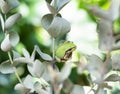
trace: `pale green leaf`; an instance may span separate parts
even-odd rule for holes
[[[17,7],[19,4],[18,0],[7,0],[3,1],[5,0],[0,0],[0,7],[2,11],[2,13],[6,14],[11,10]]]
[[[99,43],[99,47],[101,50],[108,51],[112,49],[114,41],[112,27],[112,23],[109,21],[101,19],[98,24],[98,31]]]
[[[33,62],[33,60],[29,58],[22,57],[18,57],[18,58],[13,59],[14,66],[17,66],[19,64],[30,64],[30,66]]]
[[[74,86],[71,92],[69,93],[72,94],[85,94],[83,87],[79,85],[74,85]],[[102,94],[102,93],[101,92],[101,94]]]
[[[72,70],[71,66],[72,62],[68,61],[68,63],[67,61],[61,70],[59,77],[59,81],[62,82],[67,79],[71,72],[71,68]]]
[[[14,73],[14,71],[13,67],[16,66],[20,65],[21,64],[27,64],[25,63],[30,64],[32,64],[33,61],[30,59],[28,59],[23,57],[19,57],[14,59],[13,60],[13,66],[10,61],[11,60],[7,60],[1,63],[0,68],[0,72],[4,74],[7,74]]]
[[[44,72],[45,68],[45,65],[41,62],[38,60],[36,60],[33,65],[33,71],[35,75],[35,76],[40,78]]]
[[[112,0],[112,3],[108,11],[109,11],[109,16],[111,17],[112,21],[116,20],[117,18],[118,20],[119,14],[120,9],[119,11],[120,5],[120,0]]]
[[[112,56],[112,68],[115,70],[120,70],[120,54],[116,54]]]
[[[7,13],[9,12],[10,8],[10,7],[4,0],[0,0],[0,7],[2,11],[2,13],[6,14]]]
[[[30,90],[23,85],[19,83],[15,85],[14,89],[20,91],[21,94],[27,94],[29,91]]]
[[[102,88],[100,88],[97,94],[107,94],[107,91]]]
[[[27,64],[28,71],[33,75],[33,76],[38,77],[40,78],[44,72],[45,68],[45,65],[41,62],[39,60],[35,60],[34,62]]]
[[[19,1],[17,0],[6,0],[7,4],[9,5],[10,9],[11,10],[19,6]]]
[[[38,83],[43,87],[49,87],[50,86],[48,82],[44,79],[41,77],[42,78],[34,77],[34,84]]]
[[[63,18],[56,16],[55,15],[54,19],[52,14],[48,14],[44,16],[43,17],[41,21],[41,23],[44,28],[52,37],[56,38],[61,36],[69,32],[71,28],[70,23],[66,20]]]
[[[52,57],[51,56],[47,54],[42,52],[38,46],[36,45],[35,47],[36,51],[41,57],[43,60],[52,61]]]
[[[13,59],[21,57],[19,56],[21,55],[17,52],[13,50],[12,51],[13,55]]]
[[[112,59],[110,58],[105,62],[109,62],[108,63],[106,66],[106,68],[104,73],[106,74],[112,70]]]
[[[57,11],[60,11],[65,5],[71,1],[72,0],[58,0],[58,2],[57,7],[58,7]]]
[[[25,58],[30,58],[30,55],[28,51],[24,48],[23,47],[22,51]]]
[[[32,64],[27,64],[27,68],[31,75],[34,76],[35,76],[34,71],[33,73],[33,68],[34,64],[33,66],[34,61]]]
[[[70,93],[72,90],[74,86],[74,83],[73,85],[72,81],[69,80],[71,79],[66,79],[63,83],[63,88],[62,89],[65,93],[66,94],[70,94]]]
[[[36,51],[35,46],[30,57],[33,61],[34,61],[36,53]]]
[[[27,75],[23,82],[24,86],[32,91],[34,90],[33,83],[34,85],[33,77],[31,75]]]
[[[102,9],[96,5],[92,6],[87,6],[90,11],[96,16],[102,19],[109,20],[111,20],[111,18],[108,11]]]
[[[7,61],[9,60],[5,61],[2,63],[1,62],[0,68],[0,72],[4,74],[7,74],[14,73],[14,71],[13,67],[10,62]]]
[[[10,28],[21,18],[21,14],[19,13],[15,13],[17,14],[14,14],[8,18],[7,19],[5,22],[5,30]]]
[[[0,15],[0,20],[2,29],[4,32],[4,25],[5,23],[3,18],[1,14]]]
[[[16,46],[19,41],[19,36],[17,32],[10,32],[9,35],[9,39],[13,47]]]
[[[63,18],[59,17],[55,16],[57,17],[54,17],[54,18],[49,26],[48,30],[47,30],[50,35],[55,38],[59,37],[67,33],[71,30],[71,27],[69,22]]]
[[[42,78],[46,81],[50,81],[49,72],[49,71],[46,67],[45,70],[42,76]]]
[[[19,41],[19,36],[17,32],[10,32],[10,33],[6,35],[5,39],[2,41],[1,45],[1,49],[6,52],[10,50],[15,46],[16,46]]]
[[[30,59],[22,57],[17,57],[19,58],[14,58],[13,60],[13,64],[12,66],[10,60],[7,60],[2,63],[1,62],[1,66],[2,66],[5,67],[3,66],[9,67],[9,65],[11,70],[13,66],[18,66],[20,64],[32,64],[34,62]]]
[[[120,81],[120,76],[116,74],[113,74],[109,75],[106,79],[105,77],[105,81],[110,81],[115,82],[116,81]]]
[[[51,14],[47,14],[43,16],[41,22],[41,23],[45,30],[49,30],[48,29],[53,19],[53,15]]]
[[[40,83],[38,82],[37,81],[34,85],[35,91],[39,94],[49,94],[47,90],[42,89],[42,87]]]
[[[47,3],[47,6],[50,11],[52,14],[56,14],[57,12],[57,11],[51,4]]]
[[[102,70],[103,63],[101,59],[97,56],[95,55],[91,55],[88,59],[88,63],[87,68],[90,73],[95,77],[96,77],[96,78],[98,81],[101,77],[101,71],[102,73],[101,69]]]

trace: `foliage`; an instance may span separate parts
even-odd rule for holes
[[[6,53],[8,54],[9,59],[4,61],[0,64],[0,72],[3,74],[15,74],[19,82],[15,85],[14,89],[20,91],[21,94],[29,94],[33,93],[42,94],[78,94],[85,94],[84,85],[85,84],[76,84],[76,83],[72,81],[71,77],[73,70],[72,64],[73,65],[74,63],[76,70],[77,68],[77,74],[80,74],[87,70],[88,74],[87,76],[89,83],[88,87],[92,89],[87,93],[94,92],[94,94],[107,94],[107,90],[112,88],[113,87],[109,85],[109,82],[115,82],[120,81],[120,76],[116,73],[120,70],[119,61],[120,55],[118,54],[112,54],[113,51],[119,50],[120,46],[119,41],[119,33],[116,34],[116,32],[114,28],[114,22],[118,20],[119,20],[120,15],[119,11],[120,7],[120,1],[118,0],[112,0],[110,6],[108,10],[100,9],[102,8],[96,5],[86,5],[87,10],[92,11],[90,12],[94,14],[96,20],[98,20],[98,29],[99,49],[105,52],[105,58],[104,60],[99,57],[95,55],[86,56],[87,63],[86,64],[85,60],[78,61],[76,62],[71,60],[73,51],[75,51],[76,47],[74,43],[70,41],[66,41],[57,46],[56,43],[58,38],[70,32],[71,28],[70,24],[67,20],[63,18],[59,11],[65,8],[63,7],[71,1],[69,0],[45,0],[45,1],[50,12],[50,13],[43,16],[41,20],[41,24],[43,28],[47,31],[53,40],[52,45],[53,45],[52,50],[52,57],[49,53],[43,52],[39,46],[35,45],[34,44],[34,48],[31,53],[26,49],[24,47],[22,50],[23,56],[21,56],[18,52],[13,49],[18,43],[20,39],[18,33],[12,30],[13,27],[18,21],[21,17],[20,13],[12,13],[11,11],[15,9],[19,4],[18,0],[12,0],[14,1],[6,0],[1,0],[0,3],[1,12],[0,15],[1,27],[4,34],[4,38],[1,43],[1,50]],[[19,75],[18,68],[22,66],[22,65],[26,65],[27,67],[27,71],[29,72],[23,79]],[[63,64],[62,67],[59,67],[59,64]]]

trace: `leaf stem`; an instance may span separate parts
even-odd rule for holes
[[[17,71],[16,67],[13,66],[13,68],[16,76],[20,83],[23,84],[23,83],[17,72]],[[11,63],[13,65],[14,62],[13,63],[12,57],[10,53],[11,52],[8,52],[8,56]]]
[[[108,59],[109,61],[111,51],[108,51],[106,55],[106,58],[103,65],[103,69],[101,75],[101,77],[102,79],[105,74],[107,67],[108,62],[109,64]]]
[[[55,58],[55,48],[56,42],[54,41],[56,41],[53,37],[53,49],[52,47],[53,53],[53,61]]]
[[[57,0],[54,0],[54,7],[57,8]]]

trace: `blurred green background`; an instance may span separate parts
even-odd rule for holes
[[[88,55],[92,54],[96,54],[100,56],[102,52],[98,49],[98,40],[96,30],[97,25],[96,24],[96,19],[91,13],[91,12],[86,9],[86,5],[92,5],[96,4],[105,9],[107,9],[108,8],[110,3],[108,1],[110,0],[71,0],[71,1],[61,12],[60,10],[61,15],[71,23],[71,32],[57,40],[59,42],[63,40],[68,40],[72,41],[77,45],[77,49],[75,53],[75,57],[77,52],[78,59],[77,57],[73,58],[73,60],[77,61],[81,55],[87,54]],[[24,48],[25,48],[31,53],[35,44],[39,45],[39,46],[43,52],[45,52],[51,55],[51,45],[52,41],[51,38],[47,32],[41,26],[41,18],[44,14],[49,13],[49,12],[46,5],[45,0],[19,0],[20,2],[20,6],[16,10],[22,14],[22,19],[12,28],[13,30],[18,32],[20,36],[20,42],[15,48],[18,52],[22,54],[21,49]],[[0,94],[20,94],[16,91],[14,91],[14,85],[19,82],[18,81],[15,76],[14,74],[10,75],[4,75],[0,73]],[[85,74],[78,75],[76,70],[74,67],[70,76],[70,79],[75,83],[83,85],[89,85],[89,84],[86,78]],[[3,61],[8,59],[7,53],[4,53],[4,52],[0,50],[0,62],[4,62]],[[26,70],[26,66],[23,66],[18,69],[21,71],[21,77],[23,78],[27,75],[28,71]],[[2,41],[4,36],[2,31],[0,31],[0,41]],[[118,94],[116,90],[114,94]],[[119,29],[117,26],[115,27]]]

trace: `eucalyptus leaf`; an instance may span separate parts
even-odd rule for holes
[[[33,87],[34,84],[33,77],[29,75],[27,75],[27,76],[24,80],[23,82],[24,86],[32,91],[34,91],[34,85]]]
[[[30,92],[33,92],[37,90],[37,93],[40,93],[38,92],[38,87],[39,87],[39,90],[42,90],[42,88],[47,88],[42,86],[44,86],[44,84],[47,84],[48,85],[48,83],[47,82],[45,82],[45,80],[42,80],[41,78],[32,77],[31,75],[27,75],[26,78],[24,79],[23,83],[25,87],[28,88],[30,90]],[[46,83],[42,83],[42,81]],[[45,85],[45,86],[47,86]],[[44,94],[44,92],[43,93]]]
[[[47,14],[43,16],[41,22],[41,23],[45,30],[49,30],[48,29],[53,19],[53,14]]]
[[[70,93],[72,90],[74,86],[74,83],[73,85],[72,81],[69,80],[71,79],[66,79],[63,83],[63,88],[62,89],[65,93],[66,94],[70,94]]]
[[[105,72],[104,73],[106,74],[112,70],[112,59],[110,58],[107,60],[106,61],[108,64],[106,66]]]
[[[112,3],[108,11],[109,11],[110,14],[109,15],[111,18],[113,22],[115,20],[118,19],[119,15],[120,2],[120,0],[112,0]]]
[[[11,10],[17,7],[19,4],[18,0],[7,0],[3,1],[5,0],[0,0],[0,5],[2,12],[2,13],[6,14]]]
[[[0,7],[2,11],[3,14],[5,14],[9,12],[10,8],[10,7],[4,0],[0,0]]]
[[[28,51],[24,48],[23,47],[22,51],[25,58],[30,58],[30,55]]]
[[[15,13],[17,14],[14,14],[8,18],[5,22],[5,30],[10,28],[21,18],[21,14],[19,13]]]
[[[68,33],[71,29],[70,23],[66,20],[64,18],[58,17],[54,17],[54,18],[51,23],[47,31],[48,31],[48,32],[52,37],[57,38],[63,35]]]
[[[19,41],[19,36],[17,32],[10,32],[10,33],[6,35],[5,39],[2,41],[1,45],[1,49],[6,52],[12,49],[12,47],[16,46]]]
[[[42,64],[43,63],[38,60],[36,60],[33,65],[33,71],[36,76],[36,77],[40,78],[44,72],[45,68],[45,66],[46,65]]]
[[[15,66],[16,66],[20,64],[27,64],[31,65],[33,62],[33,60],[29,58],[21,57],[20,57],[13,59],[14,65]]]
[[[62,82],[66,79],[67,79],[71,72],[71,66],[72,62],[68,61],[69,62],[66,62],[64,66],[61,70],[59,77],[59,81]]]
[[[14,69],[12,68],[15,66],[19,66],[17,65],[24,63],[22,64],[27,64],[25,63],[30,64],[32,63],[31,59],[29,59],[22,57],[17,58],[13,59],[13,64],[12,66],[10,60],[7,60],[1,63],[0,68],[0,72],[5,74],[14,73]]]
[[[113,21],[117,19],[118,19],[119,15],[119,13],[120,1],[118,0],[111,0],[111,3],[110,7],[107,11],[100,8],[101,7],[95,6],[88,6],[88,7],[92,12],[93,13],[98,17],[101,17],[99,18],[104,19],[112,22]]]
[[[35,91],[38,93],[38,91],[39,93],[42,87],[41,85],[37,80],[34,84]]]
[[[21,55],[17,52],[13,50],[12,51],[13,55],[13,59],[21,57],[19,56]]]
[[[88,63],[87,68],[90,73],[95,77],[96,77],[96,81],[97,80],[101,79],[101,75],[103,63],[101,59],[97,56],[95,55],[91,55],[88,59]]]
[[[45,70],[42,76],[42,78],[46,81],[50,81],[49,72],[47,68],[45,68]]]
[[[43,89],[40,89],[36,92],[39,94],[49,94],[49,92],[48,92]]]
[[[63,18],[56,16],[54,18],[52,14],[48,14],[44,16],[43,15],[41,22],[41,23],[44,28],[52,37],[56,38],[61,36],[69,32],[71,28],[70,23],[66,20]]]
[[[72,0],[58,0],[58,2],[57,7],[58,7],[57,11],[59,11],[67,4]]]
[[[109,20],[110,22],[111,18],[108,11],[102,9],[96,5],[92,6],[87,6],[90,11],[96,16],[102,19]]]
[[[51,4],[47,3],[47,6],[49,10],[52,14],[57,14],[57,9],[54,8]]]
[[[0,68],[0,72],[4,74],[7,74],[14,73],[14,71],[13,67],[10,62],[5,61],[1,63]]]
[[[54,83],[56,80],[56,84],[57,83],[61,81],[60,75],[61,76],[59,71],[53,69],[51,65],[48,65],[48,76],[51,82]]]
[[[85,92],[82,86],[78,85],[74,85],[74,86],[70,94],[85,94]],[[102,93],[101,92],[101,94],[102,94]]]
[[[107,94],[107,91],[102,88],[100,88],[97,94]]]
[[[48,82],[44,79],[41,77],[42,78],[34,77],[34,86],[37,82],[42,88],[45,87],[49,87],[50,86]]]
[[[5,23],[3,18],[1,14],[0,15],[0,19],[2,30],[3,32],[4,30],[4,25]]]
[[[30,64],[27,64],[28,71],[34,76],[40,78],[43,74],[45,70],[45,65],[41,62],[38,60],[36,60]]]
[[[31,64],[27,64],[27,68],[31,75],[34,76],[35,76],[34,72],[33,71],[33,65],[34,67],[33,63]]]
[[[120,81],[120,76],[116,74],[113,74],[109,75],[106,79],[105,77],[105,81],[111,81],[109,82],[113,81],[111,82]]]
[[[36,50],[35,46],[30,57],[33,61],[35,60]]]
[[[113,34],[112,27],[112,23],[109,21],[101,19],[98,24],[98,30],[99,44],[99,48],[104,51],[108,51],[112,49],[114,42]]]
[[[37,81],[34,85],[35,91],[39,94],[49,94],[47,91],[47,90],[42,89],[41,84],[38,82]]]
[[[10,64],[11,68],[10,66],[11,69],[13,66],[18,66],[20,64],[32,64],[34,62],[30,59],[28,59],[23,57],[20,57],[13,59],[13,64],[12,66],[10,60],[7,60],[2,63],[1,62],[1,66],[6,66],[7,68],[7,64],[9,66]]]
[[[20,91],[21,94],[27,94],[29,91],[30,90],[23,85],[19,83],[15,85],[14,89]]]
[[[120,70],[120,54],[116,54],[112,56],[112,69],[116,70]]]
[[[52,57],[51,56],[47,54],[42,52],[38,46],[36,45],[35,47],[36,51],[41,57],[42,59],[48,61],[52,61]]]
[[[6,3],[9,5],[10,9],[11,10],[19,6],[19,1],[17,0],[6,0]]]

